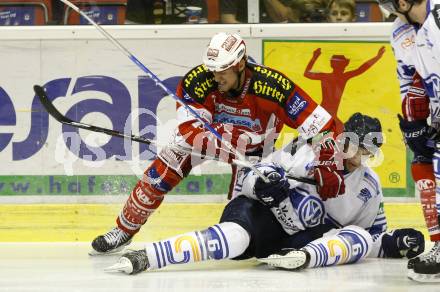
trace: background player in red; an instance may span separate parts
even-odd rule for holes
[[[238,34],[218,33],[211,40],[203,56],[203,64],[192,69],[183,77],[177,88],[177,96],[187,104],[238,151],[246,156],[264,156],[272,152],[274,141],[284,124],[297,129],[303,139],[310,139],[319,135],[329,137],[323,133],[334,130],[334,121],[327,111],[317,104],[296,84],[280,72],[270,68],[248,62],[245,43]],[[93,239],[92,246],[95,252],[102,253],[116,251],[127,245],[152,213],[160,206],[165,194],[174,188],[190,171],[194,166],[203,161],[197,156],[192,155],[187,150],[206,153],[211,156],[216,156],[226,162],[231,162],[235,155],[225,151],[213,133],[204,128],[202,123],[185,107],[177,105],[178,128],[169,147],[164,148],[145,171],[141,180],[136,184],[116,222],[117,226],[105,234]],[[341,170],[337,168],[334,157],[334,149],[322,147],[315,170],[318,192],[323,199],[331,198],[344,193],[345,187]],[[236,181],[236,172],[233,168],[232,182]]]

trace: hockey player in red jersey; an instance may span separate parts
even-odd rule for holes
[[[273,143],[284,124],[297,129],[303,139],[310,139],[327,132],[334,132],[334,120],[324,109],[313,101],[298,85],[281,73],[273,69],[248,62],[245,43],[238,34],[218,33],[211,40],[203,56],[203,64],[192,69],[180,80],[176,94],[213,128],[239,152],[246,156],[263,156],[272,151]],[[121,249],[130,243],[132,238],[155,210],[160,206],[165,194],[171,190],[189,173],[192,168],[203,160],[194,158],[187,150],[218,157],[229,164],[236,155],[227,151],[213,133],[207,130],[199,120],[185,107],[178,105],[177,110],[178,127],[171,145],[163,149],[145,171],[142,179],[136,184],[116,221],[117,226],[104,235],[99,236],[92,241],[92,248],[99,253],[113,252]],[[315,167],[315,177],[318,183],[317,190],[322,199],[332,198],[345,192],[345,188],[342,173],[335,162],[333,149],[321,147],[318,163]],[[232,181],[234,183],[236,173],[233,166]]]

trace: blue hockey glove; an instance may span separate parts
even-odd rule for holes
[[[405,256],[408,258],[412,258],[420,254],[424,251],[425,245],[424,237],[422,233],[414,229],[410,228],[406,228],[402,229],[398,229],[390,231],[383,235],[382,240],[382,247],[384,251],[385,257],[397,258],[401,258]]]
[[[416,155],[414,156],[421,155],[432,160],[434,149],[427,146],[428,140],[428,136],[427,132],[429,128],[427,124],[426,120],[407,121],[398,113],[399,125],[404,137],[405,142],[414,153]]]
[[[273,164],[268,165],[261,165],[256,167],[270,180],[270,183],[265,183],[260,177],[256,180],[254,188],[254,193],[255,195],[261,203],[269,207],[275,207],[288,196],[289,184],[285,176],[283,168]]]

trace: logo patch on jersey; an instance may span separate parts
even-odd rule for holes
[[[273,101],[275,101],[282,105],[284,105],[287,99],[290,95],[294,89],[294,84],[286,77],[282,74],[276,71],[266,67],[257,65],[253,67],[254,72],[253,83],[249,90],[251,93]]]
[[[324,207],[321,201],[316,198],[312,196],[306,196],[300,204],[298,208],[298,212],[300,217],[300,220],[304,227],[311,227],[321,224],[324,214]]]
[[[401,46],[404,50],[405,49],[409,48],[415,44],[415,37],[413,36],[409,36],[411,37],[407,37],[401,42]]]
[[[293,97],[288,101],[287,106],[287,111],[288,115],[292,120],[296,120],[300,113],[304,111],[308,104],[308,102],[301,97],[298,93],[295,93]]]
[[[229,114],[224,112],[221,113],[214,116],[214,122],[223,123],[233,124],[234,125],[247,127],[249,129],[255,132],[261,131],[262,130],[261,123],[259,119],[252,120],[251,118]]]
[[[237,108],[220,103],[221,104],[215,104],[215,109],[217,113],[226,112],[232,114],[236,114],[246,116],[250,116],[251,114],[251,112],[249,108]]]
[[[320,106],[318,105],[314,110],[305,120],[300,126],[297,130],[304,135],[302,136],[306,138],[311,138],[319,133],[319,132],[331,118],[330,114],[326,111]]]
[[[194,98],[199,101],[204,99],[209,93],[216,89],[216,84],[212,73],[208,72],[204,65],[199,65],[201,66],[196,67],[188,73],[183,77],[182,82],[185,92],[192,98]]]
[[[365,203],[370,199],[372,198],[371,192],[366,188],[363,188],[357,196],[357,198],[358,198]]]

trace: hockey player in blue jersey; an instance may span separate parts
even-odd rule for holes
[[[319,196],[315,185],[308,184],[286,179],[286,172],[306,177],[314,177],[313,164],[317,159],[313,145],[308,143],[293,143],[283,150],[276,153],[272,158],[275,162],[257,164],[258,169],[267,175],[272,183],[266,184],[250,170],[244,170],[237,183],[235,193],[236,197],[225,207],[219,223],[201,231],[194,231],[161,241],[146,244],[144,249],[125,253],[118,262],[107,270],[133,274],[149,269],[158,269],[171,265],[214,259],[218,260],[227,258],[242,259],[253,257],[264,258],[285,248],[304,248],[300,250],[288,250],[288,254],[281,253],[268,259],[271,265],[292,269],[350,263],[356,262],[367,256],[380,257],[414,257],[424,250],[424,236],[418,231],[408,228],[386,232],[386,220],[382,204],[382,191],[378,177],[371,169],[363,165],[362,161],[378,150],[382,142],[381,126],[379,120],[357,113],[344,124],[346,134],[342,141],[347,157],[344,162],[346,188],[344,195],[323,201]]]
[[[439,226],[440,218],[440,170],[439,166],[440,158],[439,138],[440,118],[440,0],[378,0],[381,7],[398,17],[393,24],[391,36],[391,43],[397,62],[397,70],[402,98],[402,107],[403,117],[400,117],[400,126],[403,132],[407,144],[414,153],[414,159],[412,165],[412,172],[415,183],[419,190],[424,215],[431,241],[434,242],[434,247],[428,252],[408,262],[408,277],[414,280],[422,282],[440,282],[440,230]]]

